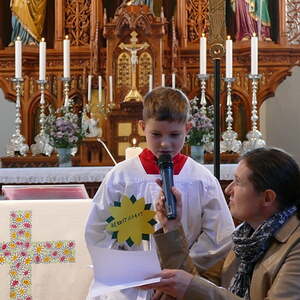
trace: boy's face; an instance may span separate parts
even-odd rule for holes
[[[167,121],[158,121],[151,118],[146,121],[140,121],[139,123],[145,134],[148,147],[157,158],[163,154],[169,154],[173,157],[180,152],[184,144],[186,136],[191,127],[191,123],[181,123],[174,121],[171,122]]]

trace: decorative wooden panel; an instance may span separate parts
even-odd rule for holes
[[[145,92],[145,89],[147,92],[149,85],[149,75],[153,73],[153,67],[152,58],[149,52],[144,52],[140,55],[139,59],[138,68],[138,86],[140,91]]]
[[[199,38],[203,32],[208,32],[208,0],[188,0],[186,6],[187,20],[187,24],[188,40],[193,43],[199,41]]]
[[[71,46],[88,46],[90,42],[90,23],[91,9],[90,11],[91,4],[91,0],[83,0],[79,1],[69,0],[65,0],[65,33],[69,35],[71,40]]]
[[[286,30],[289,44],[295,45],[299,45],[300,43],[300,1],[288,0],[286,2],[286,22],[287,26]]]

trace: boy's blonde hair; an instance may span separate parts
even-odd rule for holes
[[[181,123],[185,123],[189,120],[190,116],[190,105],[189,101],[187,97],[183,92],[178,89],[174,89],[169,87],[159,87],[152,90],[145,95],[143,105],[143,120],[146,121],[151,118],[158,121],[175,121]]]

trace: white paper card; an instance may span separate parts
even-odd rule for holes
[[[93,263],[95,281],[94,282],[91,289],[91,296],[94,297],[107,293],[127,288],[139,286],[160,281],[160,278],[145,279],[153,276],[161,271],[159,262],[156,251],[126,251],[95,247],[91,247],[90,251]]]

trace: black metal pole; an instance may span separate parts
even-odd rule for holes
[[[214,59],[214,75],[215,79],[214,88],[214,157],[213,161],[214,165],[214,174],[217,179],[220,180],[220,92],[221,84],[220,63],[220,59]]]

